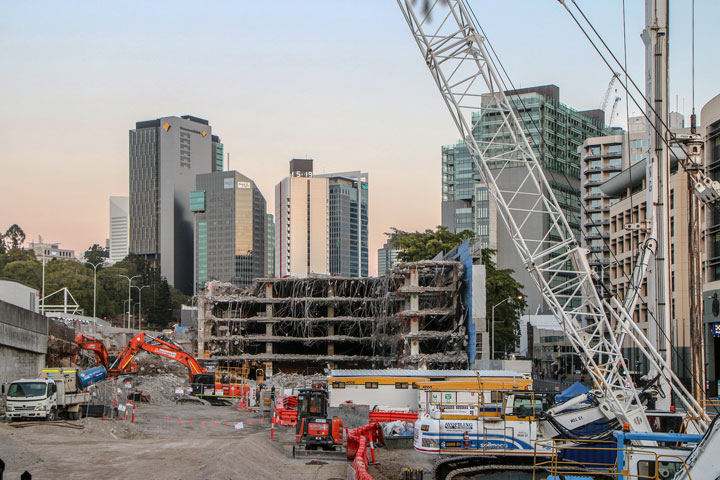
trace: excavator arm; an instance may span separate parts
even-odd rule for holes
[[[181,363],[187,367],[191,384],[197,375],[207,373],[206,369],[201,366],[193,356],[183,351],[181,347],[173,342],[155,337],[149,335],[145,333],[138,333],[127,345],[108,369],[109,374],[117,374],[123,371],[125,368],[140,351],[144,351],[175,360]]]
[[[81,333],[78,333],[75,338],[75,342],[81,349],[94,351],[97,365],[101,365],[107,369],[108,365],[108,352],[103,342],[99,340]]]

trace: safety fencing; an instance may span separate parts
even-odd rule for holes
[[[297,422],[297,396],[282,396],[277,399],[275,406],[274,416],[277,420],[276,421],[279,425],[288,426],[294,426]]]
[[[384,441],[382,430],[378,422],[373,420],[369,424],[350,431],[347,441],[347,457],[351,462],[355,480],[373,480],[367,469],[368,465],[375,463],[375,454],[374,449],[375,445],[382,445]],[[368,458],[368,446],[372,457]]]
[[[374,420],[378,422],[408,421],[417,421],[418,417],[418,412],[410,411],[384,411],[379,410],[375,411],[370,411],[369,416],[370,420]]]

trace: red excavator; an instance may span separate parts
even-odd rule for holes
[[[188,369],[190,382],[193,386],[194,393],[202,393],[203,386],[211,386],[214,388],[215,382],[214,375],[209,373],[198,362],[193,356],[185,352],[177,343],[166,337],[154,337],[143,332],[141,332],[134,337],[119,354],[117,358],[108,368],[108,375],[117,375],[124,373],[125,369],[140,351],[144,351],[175,360],[185,365]]]
[[[108,363],[114,361],[114,358],[110,357],[106,347],[103,342],[93,337],[80,333],[78,333],[75,338],[75,343],[82,349],[89,350],[94,352],[97,365],[100,365],[108,369]],[[137,364],[132,360],[126,367],[122,373],[135,373],[137,370]],[[77,355],[74,356],[73,361],[74,363],[77,359]]]

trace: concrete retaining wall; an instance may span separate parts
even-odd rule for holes
[[[36,377],[45,365],[45,356],[47,352],[48,340],[48,319],[31,311],[0,301],[0,384],[8,382],[24,377]]]

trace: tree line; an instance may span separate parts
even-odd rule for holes
[[[111,266],[103,265],[103,248],[95,243],[86,251],[85,259],[92,264],[100,264],[97,268],[97,286],[96,315],[100,318],[119,320],[127,310],[128,280],[120,275],[130,277],[141,275],[132,282],[136,286],[148,285],[142,291],[143,324],[161,329],[179,318],[180,305],[188,301],[188,297],[169,285],[166,279],[160,275],[159,269],[154,267],[142,257],[131,255]],[[91,316],[93,312],[93,280],[94,270],[89,264],[69,259],[45,258],[45,294],[50,295],[66,286],[86,315]],[[18,225],[13,225],[4,234],[0,234],[0,277],[21,282],[40,291],[42,287],[42,258],[37,258],[32,250],[26,250],[22,248],[26,236]],[[138,289],[132,288],[133,311],[137,310],[138,296]],[[50,297],[46,303],[59,303]]]

